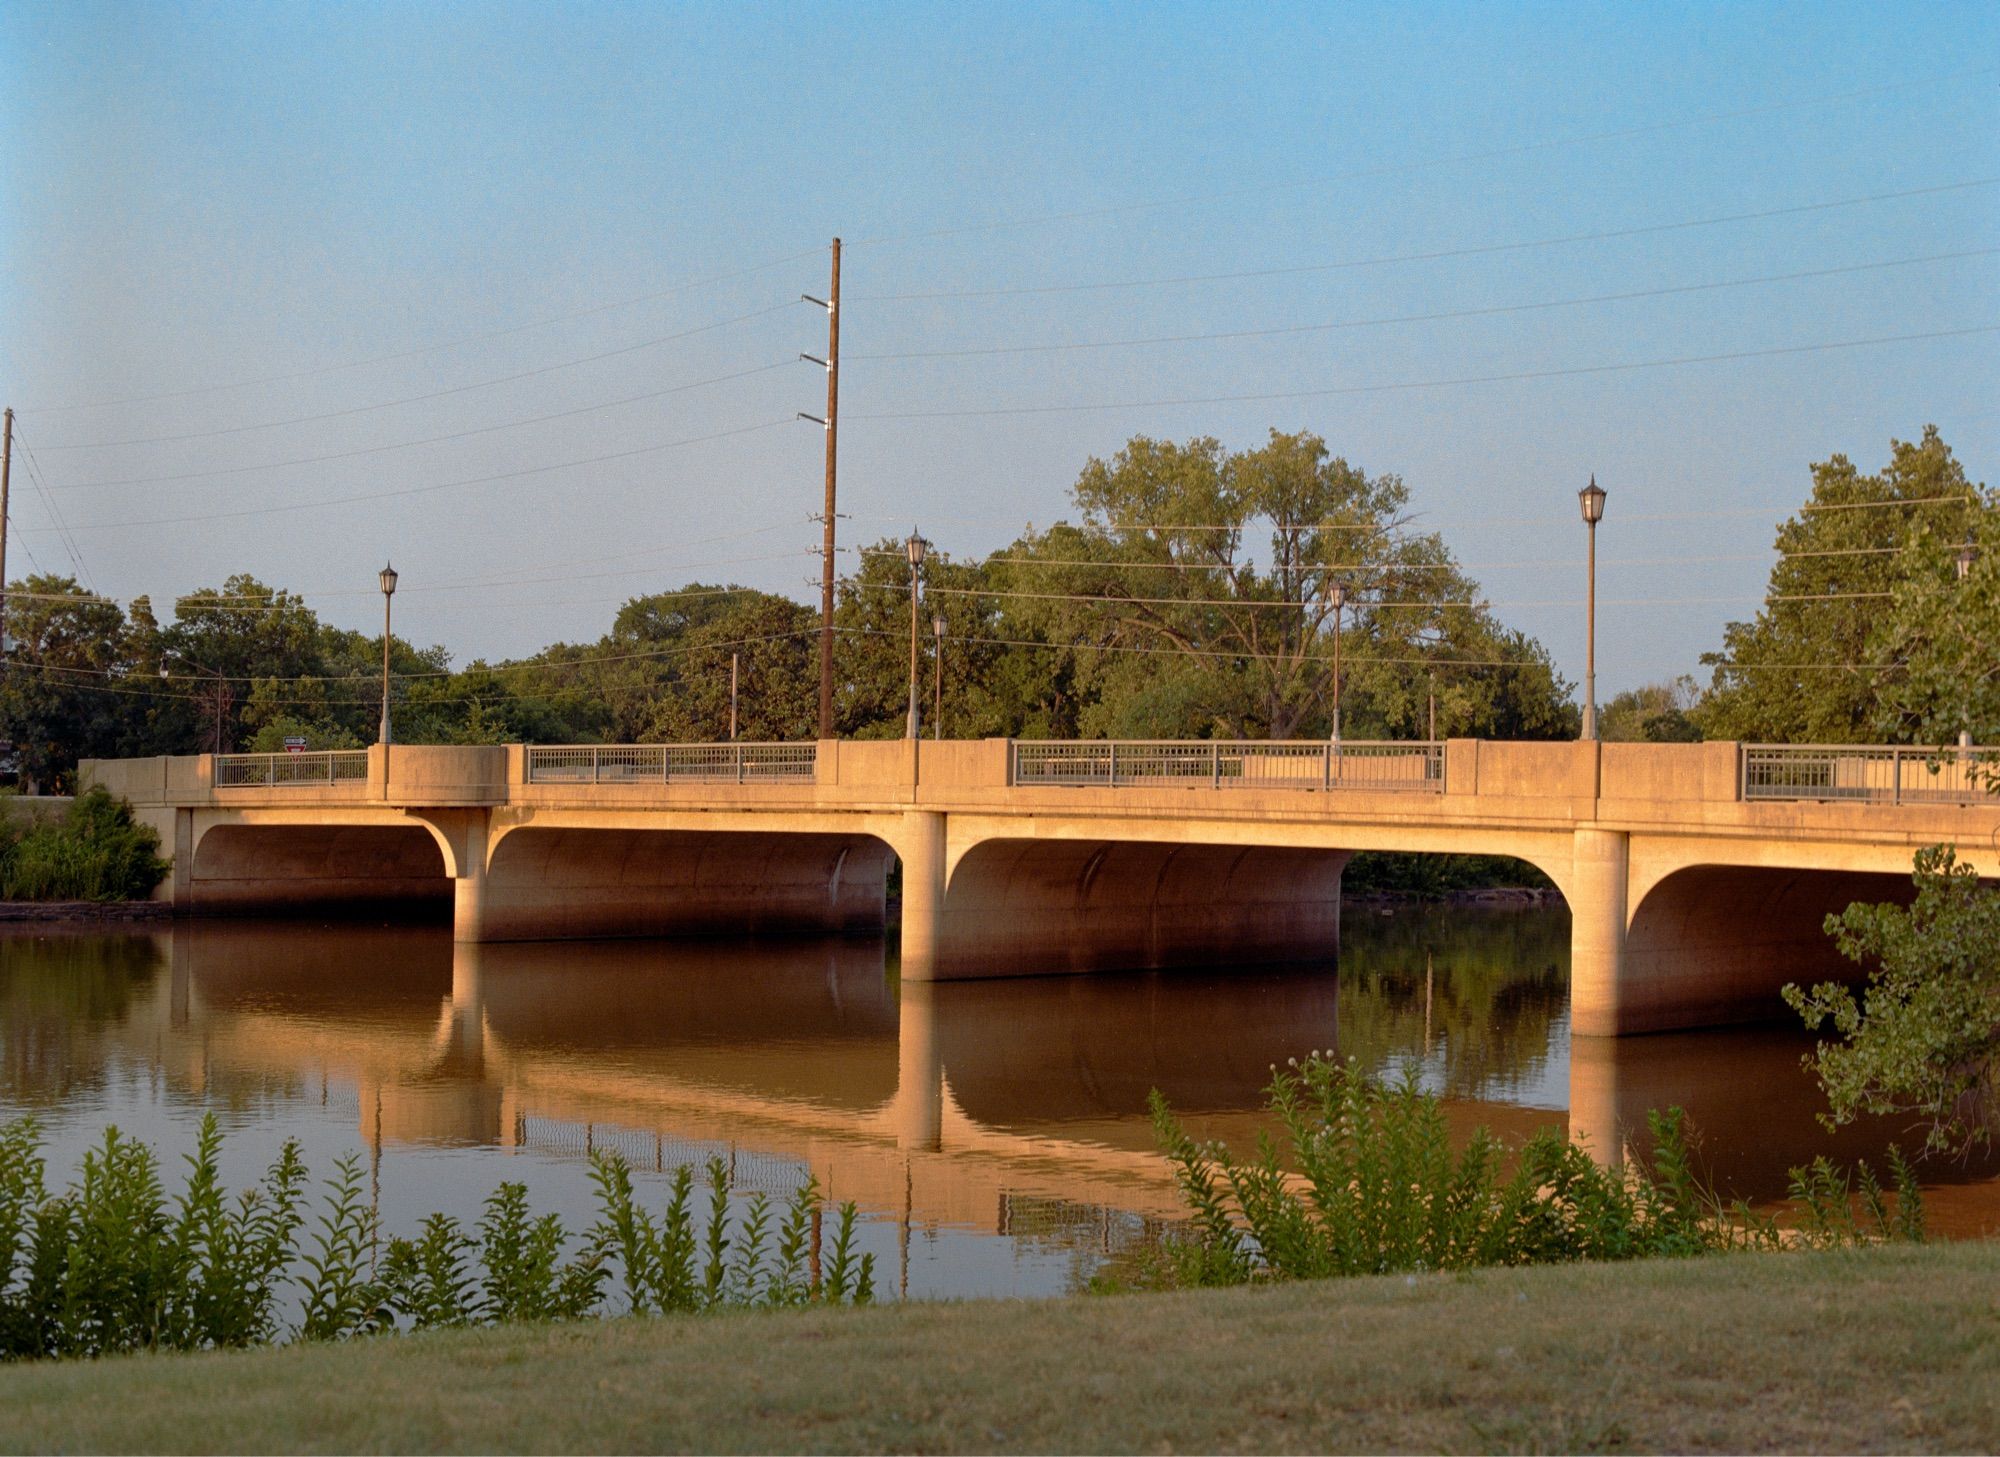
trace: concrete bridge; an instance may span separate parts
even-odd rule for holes
[[[891,869],[901,863],[901,976],[910,981],[1302,959],[1337,953],[1341,870],[1357,850],[1506,855],[1534,864],[1557,884],[1572,913],[1572,1027],[1584,1035],[1615,1035],[1768,1017],[1783,982],[1844,973],[1820,927],[1824,916],[1856,899],[1906,896],[1913,850],[1942,841],[1988,872],[2000,857],[2000,803],[1976,781],[1990,750],[1942,759],[1903,749],[1454,741],[1439,744],[1064,743],[993,740],[638,746],[379,747],[350,753],[87,761],[85,776],[128,798],[173,850],[175,871],[161,892],[189,913],[386,902],[449,902],[459,941],[881,930]]]

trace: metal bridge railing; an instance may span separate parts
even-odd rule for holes
[[[1985,747],[1936,749],[1882,746],[1830,745],[1744,745],[1741,758],[1741,795],[1744,800],[1847,801],[1898,804],[1958,804],[1993,803],[2000,784],[2000,749]]]
[[[530,784],[632,784],[686,782],[729,783],[811,783],[815,777],[816,744],[810,742],[568,746],[527,746],[526,775]]]
[[[368,753],[367,749],[294,753],[251,753],[216,755],[213,762],[213,783],[216,788],[237,788],[365,782],[368,777]]]
[[[1049,785],[1330,790],[1442,793],[1444,788],[1444,745],[1434,742],[1270,742],[1212,741],[1013,741],[1010,756],[1010,782],[1017,786]]]

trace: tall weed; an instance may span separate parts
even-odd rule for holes
[[[532,1216],[522,1184],[502,1183],[470,1230],[448,1215],[430,1215],[414,1238],[382,1239],[359,1157],[340,1159],[308,1223],[307,1170],[289,1142],[256,1186],[230,1199],[219,1178],[222,1137],[213,1116],[204,1118],[181,1191],[169,1199],[153,1151],[112,1127],[83,1159],[76,1182],[55,1196],[46,1189],[39,1126],[31,1118],[0,1126],[0,1360],[141,1350],[251,1346],[283,1339],[333,1340],[401,1330],[576,1319],[617,1310],[646,1314],[693,1313],[734,1307],[869,1303],[874,1297],[874,1256],[859,1251],[859,1214],[851,1203],[839,1206],[824,1280],[817,1280],[822,1200],[813,1180],[791,1195],[775,1233],[771,1200],[759,1192],[733,1220],[727,1166],[715,1159],[705,1167],[705,1197],[698,1199],[693,1169],[677,1170],[657,1218],[641,1206],[628,1165],[612,1154],[591,1160],[599,1215],[583,1236],[571,1236],[557,1215]],[[288,1299],[299,1313],[294,1329],[281,1332],[278,1314]]]
[[[1248,1159],[1192,1138],[1157,1091],[1150,1101],[1156,1132],[1174,1172],[1192,1227],[1149,1272],[1152,1282],[1194,1285],[1575,1261],[1694,1255],[1722,1249],[1776,1248],[1788,1241],[1772,1219],[1718,1197],[1695,1172],[1682,1112],[1675,1108],[1649,1115],[1654,1147],[1651,1167],[1603,1168],[1560,1133],[1546,1129],[1510,1150],[1482,1126],[1456,1152],[1441,1104],[1410,1076],[1389,1085],[1363,1075],[1355,1066],[1317,1055],[1274,1073],[1267,1103],[1284,1137],[1262,1136]],[[1898,1193],[1894,1213],[1864,1164],[1855,1190],[1824,1160],[1794,1174],[1794,1192],[1803,1210],[1802,1242],[1820,1244],[1922,1238],[1922,1200],[1908,1165],[1891,1152]]]

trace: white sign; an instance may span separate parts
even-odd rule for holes
[[[302,736],[287,736],[284,741],[286,752],[295,755],[304,753],[307,745],[307,739]]]

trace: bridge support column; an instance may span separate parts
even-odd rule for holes
[[[1629,862],[1629,835],[1624,832],[1582,827],[1574,832],[1571,952],[1571,1013],[1573,1034],[1585,1036],[1609,1036],[1621,1034]]]
[[[486,940],[486,912],[488,869],[488,818],[482,814],[469,816],[459,847],[460,861],[454,883],[454,941],[458,943],[476,943]]]
[[[945,815],[929,811],[909,811],[903,817],[903,831],[897,847],[902,859],[902,888],[900,974],[907,981],[931,981],[937,976],[945,891]]]

